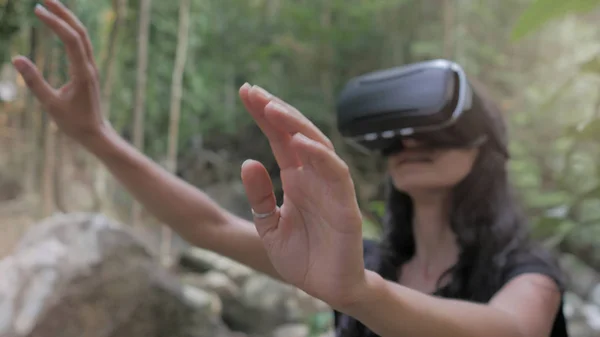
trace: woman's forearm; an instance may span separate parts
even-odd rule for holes
[[[196,230],[191,228],[200,223],[208,225],[216,225],[226,221],[225,211],[206,195],[197,189],[173,175],[145,156],[123,139],[112,129],[107,127],[84,143],[85,147],[99,159],[119,182],[124,185],[136,200],[161,221],[173,226],[185,236],[194,235]]]
[[[425,337],[523,337],[513,317],[507,313],[487,305],[434,297],[385,280],[372,272],[368,272],[368,287],[363,300],[341,310],[360,321],[379,336],[388,337],[420,336]]]
[[[232,214],[221,207],[205,193],[172,174],[145,156],[118,135],[112,128],[107,127],[96,135],[83,141],[82,145],[98,158],[114,176],[144,208],[192,244],[232,258],[257,270],[268,274],[274,277],[278,277],[267,256],[265,250],[253,224]]]

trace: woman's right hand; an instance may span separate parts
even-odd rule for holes
[[[59,37],[65,46],[68,57],[70,78],[66,84],[59,88],[54,88],[48,83],[34,64],[27,57],[19,56],[13,60],[14,66],[23,78],[26,84],[56,124],[65,134],[82,143],[86,143],[96,138],[108,125],[102,115],[100,97],[100,88],[97,68],[95,64],[91,43],[85,28],[73,13],[57,0],[45,0],[45,7],[41,5],[36,6],[35,13],[38,18]]]

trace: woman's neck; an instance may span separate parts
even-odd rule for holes
[[[454,264],[458,256],[458,247],[455,236],[451,228],[449,211],[450,205],[450,198],[449,194],[441,193],[439,194],[430,194],[417,197],[413,197],[414,214],[413,221],[414,238],[416,250],[413,259],[417,264],[423,268],[426,274],[433,273],[438,273],[440,268],[444,270]]]

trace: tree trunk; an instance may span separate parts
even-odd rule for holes
[[[72,161],[67,144],[68,138],[58,130],[54,132],[55,151],[55,163],[53,181],[53,188],[55,204],[56,208],[61,212],[65,213],[69,212],[68,206],[65,199],[65,192],[70,193],[69,184],[66,184],[65,173],[68,166],[71,166]]]
[[[149,32],[151,11],[151,0],[140,0],[139,19],[138,44],[137,53],[137,66],[135,103],[133,117],[134,122],[133,133],[133,145],[143,152],[144,150],[144,119],[145,109],[147,73]],[[136,227],[140,225],[141,209],[141,205],[134,199],[131,211],[131,221],[133,226]]]
[[[114,77],[117,45],[119,34],[125,18],[127,7],[127,0],[113,0],[113,9],[115,13],[115,18],[111,28],[108,45],[108,50],[105,58],[101,63],[102,74],[105,74],[102,85],[102,100],[103,114],[106,119],[110,119],[112,93],[112,89],[114,82]],[[100,164],[96,162],[95,169],[94,189],[95,209],[98,211],[107,209],[110,205],[109,204],[111,194],[108,185],[109,176],[107,170]]]
[[[443,5],[443,18],[444,22],[443,27],[444,27],[443,36],[444,36],[443,55],[446,59],[452,59],[455,55],[455,45],[454,41],[455,33],[454,25],[455,19],[455,6],[457,2],[454,0],[444,0]]]
[[[43,204],[42,215],[45,217],[49,216],[54,212],[56,205],[56,189],[54,176],[56,168],[56,135],[58,130],[55,124],[51,119],[48,118],[45,126],[44,149],[44,165],[42,179],[42,206]],[[50,54],[50,66],[48,74],[48,82],[54,87],[58,87],[59,75],[59,68],[60,60],[58,56],[58,47],[52,43],[48,50]]]
[[[176,56],[172,78],[169,133],[168,138],[167,169],[175,175],[177,167],[177,154],[179,130],[181,108],[183,75],[187,58],[187,53],[189,41],[188,36],[189,32],[190,10],[190,0],[180,0],[179,19],[178,40]],[[170,264],[170,254],[172,238],[172,233],[169,227],[163,225],[161,239],[161,255],[165,264]]]
[[[361,187],[369,185],[364,180],[359,171],[356,167],[350,154],[345,151],[343,139],[335,126],[336,123],[332,120],[328,124],[334,126],[330,128],[330,138],[336,149],[336,151],[341,158],[348,163],[355,184],[358,203],[364,216],[372,221],[377,222],[377,217],[369,210],[368,203],[368,197]],[[322,63],[323,68],[320,73],[320,83],[324,98],[324,106],[327,111],[333,110],[335,105],[334,69],[334,50],[331,41],[328,39],[321,42],[321,48],[323,60]],[[324,8],[321,14],[321,26],[325,35],[330,36],[328,33],[332,26],[332,15],[333,10],[331,0],[329,0],[323,3]]]
[[[59,211],[65,213],[70,212],[65,197],[65,193],[68,194],[71,190],[70,188],[71,184],[66,184],[65,175],[69,169],[73,168],[73,153],[68,145],[69,139],[59,130],[53,125],[54,130],[52,135],[55,149],[52,187],[53,191],[54,205]],[[67,69],[68,65],[67,58],[59,57],[60,49],[55,45],[52,63],[53,61],[53,75],[51,84],[55,87],[60,87],[62,83],[67,82],[68,78],[64,78],[60,74],[65,73],[61,70]],[[75,5],[75,0],[63,1],[72,11],[76,11]]]
[[[27,154],[28,160],[25,161],[24,170],[24,186],[25,194],[34,194],[37,190],[39,186],[39,164],[40,152],[38,144],[39,138],[41,131],[41,118],[39,112],[41,107],[39,102],[28,89],[24,125],[26,129]],[[32,27],[30,38],[30,59],[35,61],[35,63],[41,73],[44,73],[45,66],[44,37],[44,30],[42,30]]]

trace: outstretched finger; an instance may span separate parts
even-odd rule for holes
[[[279,208],[277,207],[275,195],[274,195],[272,182],[266,169],[261,163],[253,160],[247,160],[242,165],[242,173],[241,171],[242,180],[249,202],[253,212],[254,220],[258,233],[261,238],[268,238],[270,233],[277,229],[279,218]]]
[[[256,86],[253,87],[248,84],[244,84],[240,89],[240,97],[246,109],[251,115],[258,126],[268,139],[274,156],[281,170],[292,167],[299,167],[300,161],[295,153],[290,147],[291,135],[275,127],[268,121],[264,115],[264,107],[269,101],[270,94]],[[251,92],[258,93],[261,97],[264,96],[259,102],[253,101],[250,98]]]
[[[301,134],[298,133],[293,136],[292,143],[300,158],[304,166],[308,166],[316,171],[318,175],[326,181],[335,185],[337,189],[340,193],[336,196],[342,197],[350,195],[355,192],[349,169],[347,165],[335,152],[324,145]]]
[[[25,82],[27,86],[41,103],[45,105],[49,104],[52,100],[56,98],[56,92],[44,78],[36,66],[28,59],[22,56],[19,56],[13,59],[13,64]]]
[[[283,100],[274,96],[266,98],[258,92],[252,91],[250,94],[250,98],[257,106],[264,108],[259,112],[269,120],[270,120],[270,115],[287,115],[287,120],[294,122],[286,124],[292,128],[285,131],[293,134],[299,132],[316,141],[320,142],[327,147],[333,149],[333,146],[331,142],[310,120],[294,107]],[[270,123],[279,127],[278,122]]]
[[[41,5],[36,5],[35,13],[41,21],[45,23],[61,40],[65,46],[67,54],[74,71],[74,75],[75,79],[89,76],[89,65],[85,51],[80,37],[75,30],[64,21]]]
[[[46,4],[49,10],[56,15],[62,19],[77,32],[81,39],[88,61],[95,66],[95,62],[92,44],[86,29],[82,22],[67,8],[64,4],[57,0],[46,0]]]
[[[272,101],[265,106],[265,115],[272,125],[276,125],[280,129],[285,131],[290,134],[300,133],[311,139],[320,143],[332,150],[334,149],[333,145],[329,138],[306,117],[296,109],[280,101]]]

